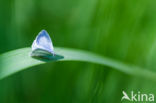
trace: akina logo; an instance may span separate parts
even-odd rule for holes
[[[131,101],[135,102],[133,101],[138,102],[136,101],[141,102],[153,102],[154,100],[154,94],[150,93],[151,94],[141,93],[140,91],[136,92],[132,91],[131,92],[129,96],[125,91],[122,91],[123,95],[121,99],[121,101],[126,100]]]

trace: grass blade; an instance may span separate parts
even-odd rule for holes
[[[126,64],[109,58],[100,56],[96,54],[90,52],[79,50],[65,48],[61,48],[57,47],[55,49],[56,54],[59,55],[63,56],[63,58],[59,59],[55,59],[51,61],[78,61],[94,63],[104,65],[112,68],[127,74],[132,75],[139,76],[156,80],[156,73],[153,72],[145,69],[146,68],[142,68],[135,66]],[[19,49],[8,52],[1,55],[0,56],[0,79],[2,79],[11,75],[15,73],[23,70],[30,67],[37,65],[46,63],[47,61],[35,59],[31,57],[30,56],[31,48],[21,48],[23,49]]]

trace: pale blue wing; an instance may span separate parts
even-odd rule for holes
[[[38,35],[34,41],[32,45],[32,52],[36,50],[40,50],[39,49],[50,53],[54,54],[54,50],[51,38],[50,37],[46,30],[42,30]]]

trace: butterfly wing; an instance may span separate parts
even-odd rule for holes
[[[32,51],[39,50],[45,51],[50,53],[54,54],[54,50],[53,46],[52,41],[48,33],[46,32],[48,31],[42,30],[38,35],[34,41],[32,45]]]
[[[32,45],[32,49],[31,56],[33,57],[37,57],[41,58],[50,59],[54,56],[54,50],[53,46],[52,41],[48,33],[46,32],[48,31],[42,30],[37,36]]]

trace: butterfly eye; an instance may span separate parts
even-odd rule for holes
[[[50,55],[54,55],[54,50],[52,41],[49,35],[46,30],[42,30],[37,36],[35,40],[33,42],[32,47],[32,51],[31,56],[41,56],[42,57]]]

